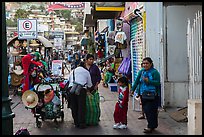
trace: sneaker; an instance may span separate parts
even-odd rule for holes
[[[121,123],[117,123],[113,125],[114,130],[115,129],[119,128],[120,124]]]
[[[121,129],[126,129],[127,127],[127,125],[123,124],[121,124],[121,126],[120,124],[118,128]]]

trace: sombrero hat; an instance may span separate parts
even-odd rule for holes
[[[54,91],[50,89],[46,89],[44,92],[44,102],[47,103],[51,101],[54,97]]]
[[[33,91],[29,90],[28,90],[24,92],[22,96],[22,101],[25,106],[29,108],[34,108],[37,104],[39,99],[37,94]]]
[[[13,86],[17,86],[21,85],[21,82],[23,78],[23,75],[18,75],[14,73],[9,74],[11,75],[11,85]]]
[[[31,42],[30,46],[37,47],[40,45],[40,44],[35,41],[37,40],[31,40]]]
[[[23,70],[21,66],[15,66],[16,69],[12,71],[16,74],[19,75],[21,75],[23,72]]]

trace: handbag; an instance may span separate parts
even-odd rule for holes
[[[154,92],[146,91],[142,93],[142,99],[149,100],[154,100],[156,96],[156,93]]]
[[[82,90],[82,88],[87,84],[82,85],[76,82],[75,83],[75,79],[74,70],[73,73],[73,85],[70,90],[70,92],[71,94],[76,93],[74,94],[79,95],[81,90]]]

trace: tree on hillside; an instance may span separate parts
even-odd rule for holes
[[[82,32],[83,30],[83,26],[81,22],[77,22],[75,28],[76,31],[78,32]]]
[[[14,22],[14,21],[10,19],[6,19],[6,26],[11,27],[17,27],[17,22]]]
[[[71,11],[69,10],[61,10],[61,14],[64,19],[65,17],[65,20],[70,20],[71,16]]]
[[[40,4],[39,8],[41,11],[42,13],[45,9],[45,7],[41,5]]]
[[[31,4],[30,9],[33,10],[37,9],[37,6],[33,5],[32,6]]]
[[[18,9],[15,14],[14,17],[14,22],[17,22],[18,19],[23,18],[28,18],[29,12],[25,10],[21,9]]]

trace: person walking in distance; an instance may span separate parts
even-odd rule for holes
[[[121,77],[120,79],[119,77],[117,84],[118,82],[119,87],[118,92],[118,100],[115,106],[114,115],[113,113],[115,124],[113,126],[114,129],[126,129],[127,127],[127,114],[128,108],[129,94],[128,79],[125,77]]]

